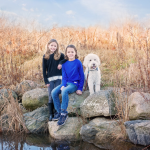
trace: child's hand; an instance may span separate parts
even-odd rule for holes
[[[60,70],[62,67],[62,65],[60,63],[57,68]]]
[[[50,85],[50,84],[46,84],[48,88]]]
[[[61,88],[61,91],[64,87],[63,85]]]
[[[82,95],[82,91],[81,90],[77,90],[76,93],[76,94],[81,95]]]

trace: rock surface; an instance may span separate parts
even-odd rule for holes
[[[45,88],[40,89],[42,88],[37,88],[32,90],[31,90],[24,93],[22,99],[22,104],[26,109],[30,110],[34,110],[39,107],[43,106],[43,105],[48,103],[48,90],[49,89]]]
[[[80,118],[74,117],[69,117],[66,122],[64,126],[60,129],[58,131],[59,126],[57,126],[57,121],[49,121],[48,123],[48,127],[50,136],[54,138],[55,139],[59,140],[63,140],[76,141],[80,139],[80,135],[79,132],[82,125],[82,120]]]
[[[80,109],[80,104],[90,95],[89,91],[85,91],[85,93],[84,91],[82,95],[78,95],[75,93],[69,94],[69,101],[68,108],[67,109],[68,113],[73,113],[74,114],[78,113],[80,115],[81,114]]]
[[[1,89],[0,92],[0,110],[2,106],[3,108],[4,103],[8,101],[6,100],[10,100],[11,98],[11,96],[15,99],[17,100],[18,98],[17,94],[13,91],[9,89]]]
[[[31,112],[27,113],[26,113],[22,116],[24,116],[25,123],[30,133],[41,133],[45,131],[45,129],[46,131],[48,126],[47,125],[49,115],[48,111],[48,107],[41,107]]]
[[[131,120],[146,119],[150,119],[150,94],[148,93],[143,93],[135,92],[129,96],[129,101],[128,99],[129,105],[128,103],[129,109],[129,119]]]
[[[19,97],[22,97],[25,92],[31,90],[35,88],[37,88],[38,85],[33,81],[29,80],[24,80],[26,81],[22,81],[21,83],[17,85],[15,91]]]
[[[127,133],[131,142],[135,144],[145,145],[144,146],[150,145],[150,120],[136,120],[134,121],[128,121],[124,123],[126,128]]]
[[[83,140],[88,142],[91,143],[92,143],[100,148],[111,149],[113,149],[113,146],[111,144],[117,137],[121,135],[121,130],[119,124],[118,125],[117,121],[103,118],[96,118],[92,120],[87,124],[83,125],[80,131],[80,133],[82,137]]]
[[[115,101],[114,94],[112,90],[102,90],[100,91],[89,96],[88,96],[80,106],[81,115],[85,117],[89,117],[104,116],[111,116],[116,114],[115,105]]]

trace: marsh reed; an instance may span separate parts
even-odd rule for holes
[[[107,29],[102,28],[97,26],[93,27],[84,28],[80,27],[52,27],[48,30],[44,30],[36,29],[30,31],[24,28],[20,25],[15,25],[5,18],[0,18],[0,55],[1,53],[0,64],[1,71],[0,78],[0,84],[6,86],[15,85],[25,79],[37,80],[38,81],[43,81],[42,76],[42,57],[45,52],[45,47],[50,38],[54,38],[58,40],[60,46],[60,50],[64,53],[65,47],[69,44],[73,44],[77,47],[81,62],[88,53],[95,53],[100,57],[102,65],[101,64],[102,76],[102,86],[114,85],[116,82],[123,85],[127,82],[124,76],[127,76],[128,80],[128,84],[138,88],[144,88],[144,90],[150,89],[149,72],[150,74],[149,63],[149,29],[146,29],[136,22],[128,22],[119,27],[112,25]],[[123,77],[119,81],[115,81],[118,75]]]
[[[4,17],[0,17],[0,84],[0,88],[5,87],[11,87],[12,85],[16,86],[15,85],[25,79],[32,80],[39,82],[43,82],[42,71],[42,57],[45,52],[45,48],[47,43],[51,38],[55,38],[58,42],[60,47],[60,51],[64,53],[65,47],[69,44],[73,44],[77,47],[80,58],[79,59],[83,62],[84,57],[89,53],[95,53],[100,57],[101,61],[102,83],[101,81],[102,87],[108,86],[123,87],[128,91],[135,90],[135,89],[146,92],[149,92],[150,88],[150,63],[149,59],[150,53],[150,40],[149,42],[150,34],[149,29],[145,29],[141,24],[135,21],[129,21],[119,26],[115,24],[111,24],[109,28],[103,28],[99,26],[87,27],[88,28],[80,27],[62,27],[54,26],[48,29],[37,29],[29,30],[19,24],[15,24]],[[119,105],[117,106],[119,119],[123,119],[122,123],[128,120],[127,99],[122,104],[123,106]],[[16,117],[12,123],[16,122],[12,129],[20,130],[17,124],[18,121]],[[19,108],[15,109],[20,112]],[[10,107],[10,108],[14,105],[12,103]],[[23,123],[21,127],[24,127]],[[19,121],[21,124],[22,120]],[[122,109],[124,107],[127,109]],[[16,115],[14,111],[14,115]]]

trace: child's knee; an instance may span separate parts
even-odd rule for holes
[[[68,90],[64,87],[61,92],[62,95],[65,94],[69,93],[68,92]]]

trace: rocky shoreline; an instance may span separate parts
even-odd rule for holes
[[[5,99],[9,99],[9,92],[11,92],[13,97],[17,100],[19,96],[22,101],[23,118],[28,129],[30,133],[44,133],[47,129],[51,137],[58,140],[68,140],[75,141],[82,140],[91,143],[100,148],[109,149],[113,149],[114,140],[121,143],[126,142],[122,139],[127,139],[134,144],[138,144],[146,146],[150,145],[150,119],[150,93],[143,93],[135,92],[130,94],[128,98],[128,103],[125,103],[126,105],[122,112],[128,108],[129,112],[129,121],[124,122],[124,124],[120,125],[120,120],[114,119],[112,118],[119,113],[117,108],[116,110],[116,105],[121,107],[122,102],[127,100],[127,97],[125,93],[120,91],[113,88],[109,88],[106,90],[101,90],[101,91],[89,96],[89,91],[82,92],[84,93],[80,96],[74,93],[69,95],[69,104],[68,109],[69,117],[65,125],[59,130],[55,121],[48,122],[49,115],[47,106],[48,100],[48,95],[47,88],[42,88],[34,82],[29,80],[26,80],[17,85],[15,91],[4,89],[0,90],[0,106],[3,106]],[[5,125],[2,126],[2,131],[7,129],[7,121],[5,121]],[[122,131],[124,126],[126,132],[124,135]],[[3,120],[7,120],[6,116]],[[113,144],[107,144],[111,142]]]

